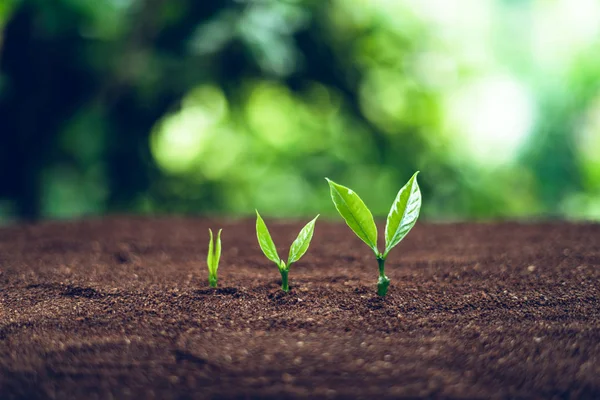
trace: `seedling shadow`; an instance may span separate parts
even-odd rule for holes
[[[224,287],[222,288],[210,288],[198,290],[194,291],[194,294],[202,296],[211,295],[230,296],[235,297],[239,297],[243,294],[236,288],[230,287]]]

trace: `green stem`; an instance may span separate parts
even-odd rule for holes
[[[287,293],[288,292],[289,292],[288,280],[288,276],[289,270],[284,269],[280,269],[280,271],[282,279],[282,290]]]
[[[217,276],[210,275],[209,278],[209,283],[210,287],[216,288],[217,286]]]
[[[385,260],[382,256],[378,256],[377,258],[379,269],[379,276],[377,286],[377,294],[382,297],[386,295],[390,282],[389,278],[385,274]]]

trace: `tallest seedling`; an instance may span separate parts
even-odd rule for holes
[[[347,187],[338,184],[326,178],[329,184],[332,200],[337,210],[357,236],[367,244],[375,253],[379,266],[378,295],[385,296],[387,292],[390,282],[389,278],[385,275],[385,262],[390,251],[394,247],[405,237],[415,224],[418,218],[421,206],[421,194],[417,180],[417,171],[403,188],[399,191],[388,215],[385,231],[385,249],[383,253],[379,252],[377,245],[377,229],[372,214],[357,194]]]

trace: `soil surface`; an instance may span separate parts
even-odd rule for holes
[[[282,294],[277,267],[262,255],[255,239],[254,222],[174,218],[154,219],[113,217],[109,219],[13,226],[0,229],[0,399],[27,398],[140,398],[365,398],[600,398],[600,225],[560,223],[419,224],[390,255],[385,269],[392,282],[387,298],[376,296],[377,265],[373,253],[342,223],[319,221],[308,254],[290,270],[291,294]],[[205,261],[209,227],[223,229],[223,250],[217,290],[208,287]],[[305,222],[266,221],[282,256]]]

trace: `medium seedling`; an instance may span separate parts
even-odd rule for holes
[[[298,236],[292,244],[290,249],[287,263],[279,257],[276,248],[266,225],[257,210],[256,228],[258,241],[261,248],[266,257],[277,265],[282,278],[282,290],[289,293],[288,277],[290,265],[299,260],[307,251],[314,232],[314,228],[318,215],[302,228]]]
[[[210,287],[216,288],[218,279],[217,274],[218,267],[221,254],[221,228],[218,232],[216,242],[213,239],[213,233],[211,229],[209,229],[210,238],[208,250],[207,263],[209,276],[208,277]]]
[[[390,251],[394,247],[405,237],[415,224],[418,218],[422,201],[417,179],[417,171],[403,188],[399,191],[388,215],[385,231],[385,250],[382,254],[377,247],[377,229],[372,214],[358,195],[350,189],[326,178],[329,184],[332,199],[336,208],[347,224],[361,240],[365,242],[372,249],[376,256],[379,268],[379,274],[377,292],[379,296],[385,296],[387,292],[390,282],[389,278],[385,275],[385,262]]]

